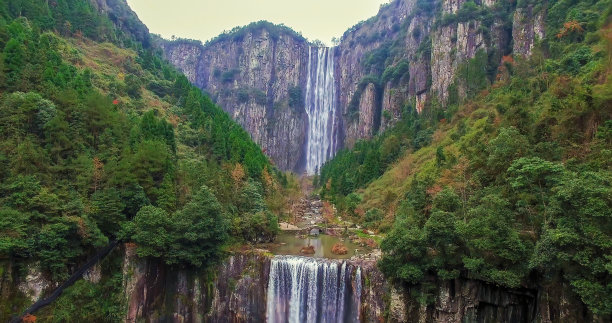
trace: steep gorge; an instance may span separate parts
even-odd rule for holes
[[[335,143],[329,155],[344,147],[352,147],[357,140],[369,138],[386,129],[401,117],[402,109],[407,105],[421,113],[427,104],[445,105],[471,93],[471,82],[457,79],[458,69],[471,60],[477,60],[480,65],[495,68],[500,65],[502,56],[511,54],[530,55],[535,42],[544,36],[545,5],[527,5],[521,8],[496,0],[478,1],[454,0],[434,1],[396,0],[380,8],[378,15],[349,29],[334,50],[334,87],[333,100],[338,112],[328,126],[332,128]],[[260,22],[231,31],[204,45],[195,41],[179,40],[162,42],[165,57],[188,76],[189,80],[207,92],[244,127],[281,169],[313,173],[307,167],[309,134],[308,103],[309,49],[314,46],[298,34],[285,27]]]
[[[481,15],[502,2],[492,0],[474,3],[466,14],[466,1],[441,1],[440,13],[433,16],[427,1],[396,1],[382,8],[378,16],[351,29],[336,48],[317,48],[291,31],[264,24],[262,28],[238,30],[204,46],[186,41],[163,43],[167,56],[182,69],[193,83],[210,92],[223,107],[249,131],[281,168],[313,173],[341,147],[351,147],[360,138],[368,138],[389,127],[399,118],[404,107],[409,106],[421,112],[431,104],[445,104],[470,94],[470,84],[456,77],[469,60],[497,62],[506,54],[530,55],[538,38],[543,37],[545,10],[540,6],[510,7],[513,19],[510,25],[501,17],[481,21]],[[274,256],[263,250],[234,252],[206,269],[164,264],[162,259],[137,257],[135,243],[124,243],[100,264],[85,273],[83,283],[73,288],[93,298],[107,295],[103,287],[118,286],[122,300],[115,300],[121,317],[115,321],[188,322],[255,322],[280,320],[384,321],[455,322],[525,322],[606,321],[605,317],[594,317],[565,281],[511,288],[497,286],[464,274],[447,280],[427,274],[420,285],[393,283],[385,278],[374,261],[355,258],[345,261],[286,256]],[[60,283],[49,279],[37,259],[23,258],[18,267],[11,256],[0,261],[0,296],[3,316],[13,313],[19,304],[37,301]],[[148,33],[143,25],[126,22],[113,6],[122,0],[99,0],[97,10],[110,13],[116,24],[147,46]],[[80,293],[57,299],[64,307],[74,307],[70,300],[78,300]],[[42,317],[61,321],[52,307]],[[432,247],[426,253],[436,253]]]

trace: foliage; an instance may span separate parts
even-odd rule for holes
[[[300,86],[293,86],[288,89],[289,105],[290,107],[295,108],[299,108],[304,107],[304,96],[303,98],[302,90]]]
[[[59,0],[50,2],[29,0],[10,1],[0,3],[0,212],[0,258],[9,259],[17,266],[34,261],[40,265],[44,275],[59,283],[98,248],[115,239],[137,242],[137,254],[162,259],[171,265],[205,267],[220,258],[222,248],[229,240],[231,218],[244,217],[250,221],[249,229],[255,228],[269,239],[274,236],[277,214],[268,211],[268,200],[277,200],[274,211],[279,212],[286,177],[273,167],[247,133],[205,95],[163,59],[157,49],[150,48],[148,32],[128,8],[119,1],[110,3],[112,15],[99,11],[91,1]],[[235,212],[242,201],[232,190],[230,165],[243,164],[243,179],[257,186],[263,207],[261,212]],[[99,321],[118,315],[118,309],[101,301],[91,302],[100,308],[76,320]],[[95,293],[104,293],[107,287],[78,283],[66,300],[80,298],[91,300]],[[57,320],[70,320],[70,300],[56,307]],[[257,102],[266,101],[265,94],[251,92]]]
[[[237,213],[233,219],[233,228],[234,236],[239,237],[249,242],[271,242],[279,231],[278,221],[277,217],[270,212],[263,198],[261,186],[249,179],[242,187],[237,205]]]
[[[393,165],[396,160],[401,157],[403,152],[412,149],[418,149],[429,144],[432,134],[432,130],[428,125],[435,124],[437,120],[417,115],[415,111],[409,106],[405,106],[401,118],[393,128],[377,136],[371,141],[358,141],[352,150],[342,150],[337,153],[334,159],[325,164],[321,169],[319,181],[324,184],[329,182],[329,186],[323,188],[322,195],[333,200],[338,203],[347,195],[354,190],[367,184],[384,173],[387,168]],[[338,206],[343,210],[342,204]]]
[[[124,258],[115,251],[98,264],[101,276],[99,281],[79,280],[72,286],[68,288],[53,302],[49,306],[42,309],[36,313],[38,321],[62,322],[75,320],[80,321],[94,321],[98,322],[109,321],[115,322],[123,319],[125,315],[126,307],[124,302],[123,277],[122,267]]]
[[[142,207],[133,220],[125,224],[122,235],[129,238],[137,244],[137,254],[142,257],[162,258],[169,265],[185,264],[197,267],[216,261],[221,256],[221,247],[228,239],[228,222],[220,204],[208,187],[202,186],[189,202],[180,210],[171,216],[165,210],[152,206]]]
[[[306,40],[301,34],[282,24],[274,24],[264,20],[253,22],[245,26],[235,27],[231,30],[224,32],[212,39],[206,42],[204,46],[210,46],[227,40],[236,41],[241,41],[247,34],[265,31],[270,35],[271,39],[278,40],[283,35],[289,35],[293,37],[304,41]]]
[[[483,280],[500,286],[533,288],[562,283],[596,315],[606,317],[610,315],[612,241],[611,142],[609,133],[612,113],[609,94],[612,42],[609,33],[610,0],[563,1],[550,1],[546,21],[547,36],[534,46],[532,57],[495,56],[481,51],[472,59],[458,66],[455,82],[451,87],[450,108],[442,113],[437,102],[430,102],[419,116],[407,107],[395,126],[367,141],[359,141],[351,150],[343,150],[323,166],[319,180],[322,196],[336,204],[337,210],[362,221],[367,227],[378,228],[394,215],[393,225],[381,245],[384,255],[378,265],[386,276],[406,284],[427,284],[433,280],[449,280],[459,276]],[[439,24],[443,25],[476,20],[485,27],[495,19],[507,22],[516,8],[510,3],[497,4],[489,8],[467,1],[456,14],[440,17]],[[384,48],[371,54],[365,62],[372,70],[372,78],[391,80],[397,65],[389,65]],[[533,1],[521,1],[515,6],[537,12],[543,8]],[[459,101],[458,92],[466,99]]]

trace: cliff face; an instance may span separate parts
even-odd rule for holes
[[[378,15],[352,28],[343,35],[337,51],[339,57],[337,66],[338,82],[337,86],[339,107],[343,113],[346,130],[345,135],[345,145],[351,147],[356,140],[371,137],[377,129],[381,106],[380,101],[379,86],[371,83],[364,84],[362,80],[369,75],[380,75],[384,71],[376,66],[365,66],[368,55],[382,46],[387,46],[390,41],[398,38],[401,31],[401,25],[413,9],[415,1],[409,0],[397,0],[382,8]],[[360,82],[363,89],[364,85],[366,90],[359,94]],[[351,104],[351,100],[359,104]]]
[[[537,40],[544,37],[545,4],[534,7],[515,8],[499,0],[470,1],[464,0],[422,1],[412,0],[396,0],[381,8],[378,15],[353,27],[344,34],[335,52],[337,105],[343,120],[339,123],[340,147],[351,147],[358,139],[369,138],[393,125],[399,119],[403,106],[409,106],[421,112],[428,101],[442,106],[468,95],[471,82],[458,77],[458,71],[469,62],[478,59],[474,64],[479,67],[493,69],[500,65],[503,55],[529,56]],[[281,169],[302,171],[307,126],[307,118],[303,106],[307,73],[307,51],[309,44],[299,36],[285,32],[271,34],[265,27],[261,29],[247,29],[230,34],[205,46],[185,41],[168,42],[163,46],[166,57],[189,77],[191,81],[206,91],[247,130]],[[289,105],[291,91],[302,97],[298,104]]]
[[[468,62],[477,60],[471,64],[483,69],[500,66],[503,55],[529,56],[536,42],[545,36],[544,22],[546,13],[546,3],[533,7],[515,8],[500,0],[489,0],[470,2],[466,0],[444,0],[440,2],[408,0],[397,0],[382,8],[378,15],[346,33],[339,46],[340,57],[338,66],[339,82],[339,102],[344,112],[346,129],[345,144],[350,146],[358,139],[371,137],[379,131],[384,131],[401,117],[401,108],[407,105],[421,113],[427,101],[434,101],[443,107],[451,101],[467,97],[471,81],[460,78],[459,72]],[[361,89],[371,90],[370,85],[374,85],[378,95],[364,94]],[[512,13],[513,19],[506,21],[504,12]],[[487,82],[494,81],[489,74]]]
[[[306,41],[288,33],[272,34],[265,28],[248,32],[238,37],[227,37],[204,47],[197,43],[180,41],[166,43],[163,45],[165,57],[182,71],[192,83],[210,93],[214,100],[250,133],[254,141],[258,143],[279,168],[287,170],[299,170],[304,159],[303,149],[306,137],[307,121],[302,99],[290,102],[290,92],[298,89],[297,96],[303,96],[306,79],[308,45]]]
[[[385,280],[373,261],[349,260],[349,266],[361,266],[361,304],[359,318],[361,322],[505,322],[581,322],[592,321],[576,299],[572,298],[566,286],[560,286],[558,290],[503,289],[480,281],[461,278],[445,282],[432,282],[427,289],[422,286],[396,286]],[[236,254],[223,261],[216,269],[209,272],[198,272],[183,270],[173,270],[156,262],[137,259],[128,250],[124,264],[124,284],[127,306],[126,322],[146,321],[151,322],[265,322],[266,316],[267,292],[271,257],[256,253]]]
[[[137,258],[132,247],[128,245],[109,256],[123,258],[122,266],[125,313],[124,322],[265,322],[271,258],[268,254],[256,252],[235,253],[210,270],[192,270],[169,267],[157,261]],[[361,287],[359,317],[361,322],[509,322],[595,322],[601,319],[591,316],[567,285],[542,286],[532,289],[513,289],[501,288],[481,281],[461,278],[450,281],[437,281],[432,276],[427,286],[397,286],[386,280],[373,260],[349,260],[347,265],[361,268]],[[0,320],[7,321],[13,315],[42,297],[48,295],[59,283],[42,278],[35,263],[22,271],[8,262],[0,262]],[[95,267],[83,277],[95,284],[100,283],[100,275],[114,275],[114,272],[99,273],[100,269]],[[358,276],[352,277],[354,285]]]
[[[127,308],[125,322],[138,322],[142,321],[153,322],[265,322],[270,268],[272,258],[268,255],[256,252],[237,253],[223,260],[221,264],[209,271],[185,270],[174,270],[158,262],[140,259],[128,248],[125,255],[123,268],[125,297]],[[367,295],[369,302],[362,302],[361,313],[382,313],[384,306],[382,294],[378,293],[369,294],[369,291],[363,291],[361,298]],[[378,282],[383,282],[382,277],[373,264],[364,267],[364,273],[369,276],[371,272],[378,273]],[[352,262],[349,266],[359,265]],[[364,320],[371,323],[375,320]]]
[[[214,271],[201,272],[186,270],[174,270],[156,261],[147,261],[139,259],[133,254],[133,250],[127,249],[123,268],[124,278],[124,286],[127,308],[125,322],[139,322],[143,320],[151,322],[265,322],[266,294],[270,261],[267,256],[256,254],[239,254],[230,256]]]

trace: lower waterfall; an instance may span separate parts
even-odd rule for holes
[[[271,261],[267,299],[267,321],[271,323],[292,322],[358,322],[361,293],[361,269],[345,262],[294,256],[275,256]]]

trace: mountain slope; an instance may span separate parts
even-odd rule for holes
[[[276,233],[278,216],[284,207],[284,175],[275,169],[245,131],[198,89],[166,62],[148,42],[149,34],[123,1],[42,1],[5,1],[0,6],[0,161],[0,269],[0,320],[7,320],[60,283],[98,248],[115,239],[136,243],[136,254],[179,267],[206,267],[218,260],[227,245],[236,242],[270,240]],[[120,256],[113,253],[105,264],[100,284],[80,283],[42,316],[48,319],[85,321],[120,320],[123,314],[122,294]],[[75,311],[72,302],[83,302],[90,310]]]
[[[610,14],[612,9],[610,1],[548,1],[544,16],[529,21],[543,24],[541,41],[526,46],[515,39],[514,54],[502,57],[492,82],[485,72],[487,57],[479,53],[458,68],[453,83],[468,89],[462,97],[449,98],[446,105],[427,104],[418,116],[412,101],[405,102],[400,118],[394,126],[372,140],[358,143],[353,150],[343,152],[323,167],[319,180],[323,195],[334,202],[343,216],[361,221],[366,227],[386,233],[382,246],[384,259],[378,264],[388,277],[407,286],[421,286],[425,298],[434,287],[460,277],[474,278],[501,286],[539,290],[542,321],[608,321],[612,312],[609,296],[612,277],[607,265],[612,249],[612,204],[610,151],[612,147],[608,131],[612,123]],[[514,19],[537,8],[528,6],[513,13]]]
[[[352,27],[343,35],[335,49],[335,81],[338,111],[334,131],[339,134],[341,147],[352,147],[358,140],[370,138],[399,121],[404,103],[409,102],[420,112],[428,105],[454,104],[463,97],[474,94],[475,90],[468,75],[456,77],[469,59],[479,58],[482,71],[469,72],[485,74],[479,82],[491,83],[502,57],[514,53],[518,56],[529,56],[535,43],[546,34],[543,25],[547,7],[528,2],[472,1],[395,0],[381,7],[377,15]],[[308,46],[319,46],[308,42],[300,35],[285,27],[259,22],[241,28],[237,28],[204,45],[194,41],[178,40],[164,43],[164,53],[168,60],[185,73],[194,84],[206,91],[247,130],[281,169],[302,172],[308,127],[303,98],[307,90]]]

